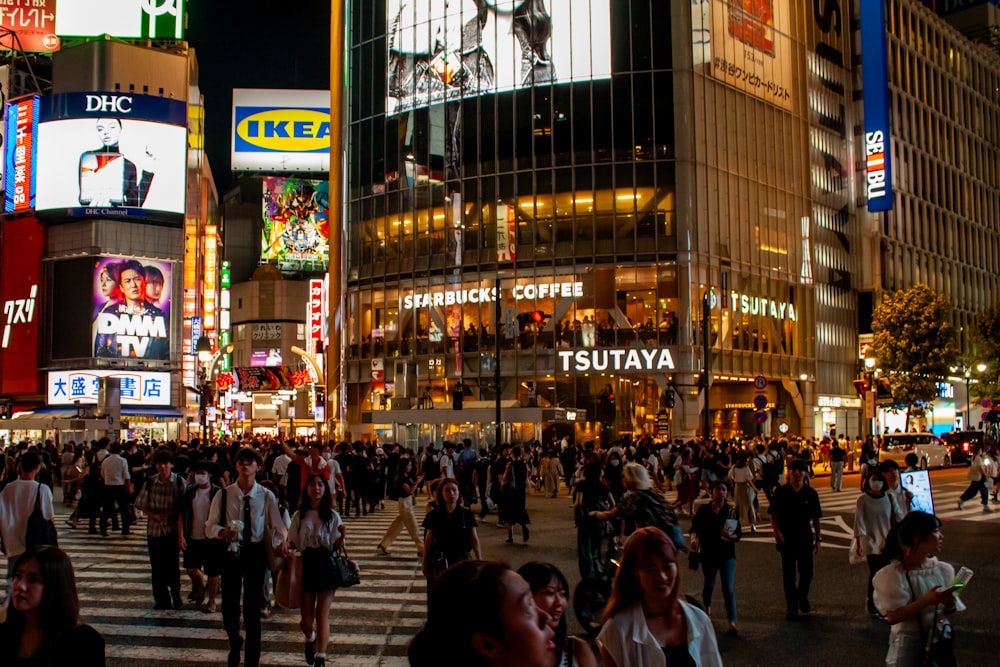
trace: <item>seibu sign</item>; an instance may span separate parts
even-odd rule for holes
[[[493,287],[456,290],[447,290],[409,294],[403,297],[403,309],[410,309],[471,303],[493,303],[497,298],[497,290]],[[511,292],[515,301],[552,298],[574,298],[583,296],[583,282],[548,282],[515,286]]]
[[[609,349],[567,350],[558,352],[559,368],[562,372],[579,372],[602,371],[622,373],[642,373],[665,372],[676,370],[670,348],[628,348],[626,349]]]

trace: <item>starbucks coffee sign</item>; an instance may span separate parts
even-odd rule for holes
[[[618,349],[561,350],[557,352],[558,358],[557,368],[563,372],[582,372],[643,373],[653,373],[672,372],[676,368],[669,348],[627,348]]]

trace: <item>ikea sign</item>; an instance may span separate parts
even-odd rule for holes
[[[328,91],[236,89],[233,94],[232,147],[231,167],[233,171],[254,172],[328,172],[330,164],[329,155],[331,130],[329,108],[330,96]]]

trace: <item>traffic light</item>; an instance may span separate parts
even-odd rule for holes
[[[542,311],[537,310],[530,312],[530,317],[531,321],[537,324],[543,323],[545,319],[545,315]]]
[[[858,379],[851,381],[859,395],[863,398],[867,393],[870,389],[870,385],[868,379]]]

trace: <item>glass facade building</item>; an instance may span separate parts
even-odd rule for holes
[[[848,8],[839,0],[804,7],[790,0],[773,0],[740,10],[718,0],[677,3],[658,0],[434,0],[417,5],[395,0],[363,0],[351,4],[349,34],[348,215],[346,229],[345,375],[349,423],[389,424],[431,420],[418,406],[450,407],[457,386],[467,409],[500,403],[539,409],[538,418],[515,427],[519,437],[540,437],[548,409],[562,408],[587,416],[571,420],[577,438],[611,438],[627,432],[687,436],[703,430],[706,345],[712,386],[708,401],[710,432],[721,437],[786,431],[812,435],[819,396],[848,400],[856,358],[854,181]]]

